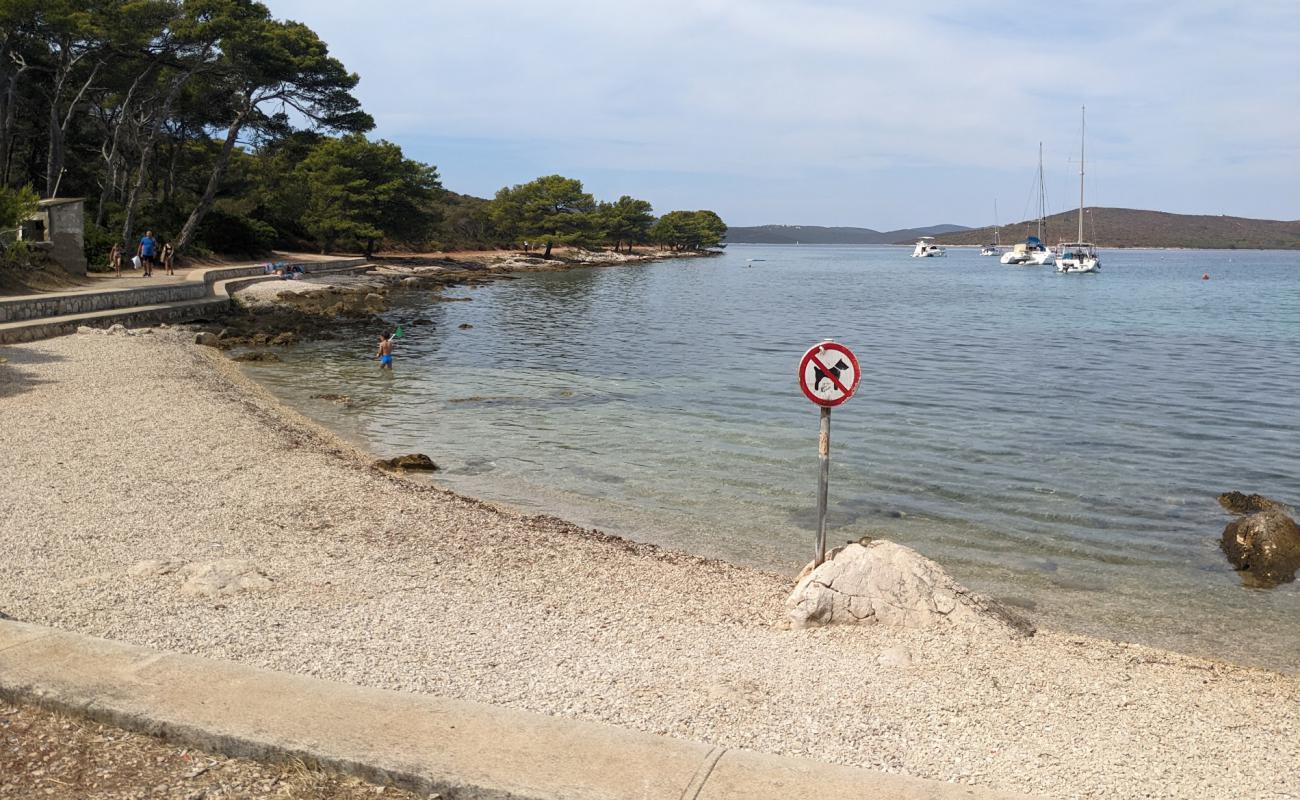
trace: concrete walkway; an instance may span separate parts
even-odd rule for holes
[[[265,271],[265,261],[253,264],[189,269],[184,275],[161,276],[145,279],[107,278],[95,281],[93,285],[72,290],[0,298],[0,345],[37,340],[74,332],[79,326],[104,327],[119,323],[130,326],[191,319],[225,309],[234,291],[251,283],[283,279]],[[363,258],[310,258],[283,262],[301,267],[306,274],[321,274],[369,270],[372,266]]]
[[[1017,795],[739,750],[730,750],[588,722],[569,720],[450,699],[365,688],[118,643],[23,623],[0,620],[0,695],[13,701],[37,704],[231,756],[279,760],[297,758],[375,781],[437,794],[444,800],[779,800],[804,796],[824,800],[1009,800]]]

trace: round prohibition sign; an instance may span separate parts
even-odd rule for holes
[[[838,343],[826,341],[812,347],[803,355],[798,368],[800,387],[807,398],[818,406],[833,407],[842,404],[854,394],[860,379],[860,369],[857,359],[850,349]]]

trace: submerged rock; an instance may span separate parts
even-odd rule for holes
[[[937,564],[911,549],[889,541],[875,540],[865,544],[855,543],[833,550],[820,567],[806,566],[786,603],[792,626],[798,628],[831,624],[882,624],[913,628],[983,628],[1017,636],[1033,635],[1035,626],[990,600],[975,594],[958,584]]]
[[[1249,586],[1260,588],[1271,588],[1283,583],[1294,581],[1300,566],[1300,526],[1276,505],[1242,517],[1226,526],[1221,537],[1221,548],[1234,568],[1243,573],[1243,581]]]
[[[439,467],[425,454],[409,454],[393,458],[377,460],[373,465],[378,468],[388,470],[413,470],[436,471]]]
[[[350,396],[346,395],[331,393],[313,394],[312,399],[319,399],[329,401],[344,406],[352,406],[352,400]]]
[[[272,352],[260,351],[253,351],[240,354],[232,357],[232,360],[240,362],[252,362],[275,363],[282,362],[282,359],[276,354]]]

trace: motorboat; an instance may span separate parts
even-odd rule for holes
[[[1056,260],[1057,273],[1095,273],[1100,271],[1100,259],[1093,244],[1084,241],[1084,139],[1086,132],[1086,105],[1081,111],[1080,194],[1077,241],[1059,245],[1059,255]]]
[[[944,248],[937,244],[933,243],[933,237],[923,236],[918,241],[911,256],[914,258],[933,257],[941,257],[946,256],[946,252]]]

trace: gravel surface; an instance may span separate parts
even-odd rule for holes
[[[390,787],[382,787],[350,777],[316,771],[299,762],[284,764],[266,764],[172,746],[162,740],[27,706],[15,706],[0,702],[0,800],[23,798],[76,798],[80,800],[215,800],[219,797],[246,800],[374,800],[414,800],[421,796]]]
[[[293,413],[244,380],[213,350],[180,343],[178,334],[163,331],[137,336],[79,335],[5,349],[0,373],[0,504],[0,611],[16,618],[124,641],[368,685],[471,699],[697,740],[1063,798],[1300,798],[1300,679],[1047,630],[1025,641],[872,628],[789,630],[780,623],[792,579],[625,542],[548,518],[520,516],[370,467],[372,459]],[[212,595],[183,590],[189,574],[226,558],[250,562],[270,581]],[[156,568],[130,568],[147,559],[165,562]]]

